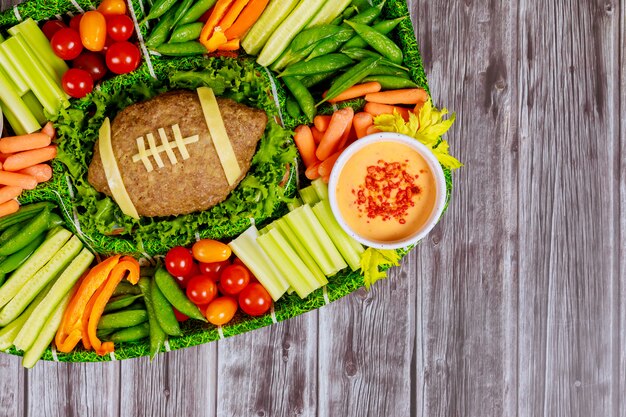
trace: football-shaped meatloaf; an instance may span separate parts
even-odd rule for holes
[[[111,145],[126,190],[140,216],[163,216],[185,214],[208,209],[224,200],[246,175],[258,142],[264,133],[267,121],[265,112],[235,102],[229,99],[217,98],[221,116],[241,171],[239,178],[233,184],[229,183],[210,135],[198,95],[192,91],[173,91],[158,96],[148,101],[131,105],[120,112],[113,120],[111,126]],[[97,141],[88,174],[88,181],[98,191],[112,196],[103,167]],[[140,141],[145,144],[145,149],[150,149],[148,139],[161,148],[156,159],[151,153],[146,163],[138,159]],[[187,160],[182,157],[184,153],[176,145],[174,125],[178,125],[182,138],[186,139]],[[168,152],[162,147],[164,133],[170,145]],[[170,156],[175,156],[177,161],[172,164]]]

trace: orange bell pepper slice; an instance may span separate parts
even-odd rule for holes
[[[218,24],[223,18],[231,5],[235,0],[218,0],[214,7],[213,11],[202,29],[199,41],[203,44],[209,41],[212,36],[215,29]]]
[[[238,39],[233,39],[217,47],[218,50],[223,51],[235,51],[239,49],[240,47],[240,40]]]
[[[88,335],[88,327],[89,317],[95,303],[99,295],[103,290],[105,286],[107,281],[104,281],[98,289],[90,299],[85,308],[82,314],[81,322],[82,328],[82,344],[86,350],[91,350],[92,346],[89,337],[85,337]]]

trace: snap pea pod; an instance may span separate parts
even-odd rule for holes
[[[395,19],[389,20],[384,20],[373,25],[372,26],[373,29],[385,35],[389,34],[399,23],[407,18],[407,16],[403,16]],[[368,46],[368,43],[362,38],[358,35],[356,35],[346,43],[343,47],[346,48],[364,48]]]
[[[180,288],[173,277],[162,267],[157,269],[155,274],[154,281],[170,304],[179,311],[189,317],[206,322],[206,319],[196,305],[191,302]]]
[[[150,287],[156,284],[147,277],[141,277],[138,284],[144,296],[144,300],[146,305],[146,310],[148,313],[149,330],[150,344],[150,356],[152,360],[161,349],[165,341],[165,334],[158,323],[152,302]]]
[[[309,76],[302,77],[301,82],[306,88],[310,88],[331,77],[335,75],[335,74],[334,70],[330,72],[317,74]]]
[[[0,273],[5,274],[11,273],[24,263],[41,244],[42,244],[46,237],[45,233],[42,233],[37,237],[29,244],[23,248],[8,257],[0,263]]]
[[[286,100],[286,110],[289,115],[293,118],[299,118],[302,114],[302,113],[298,104],[293,96],[289,95]]]
[[[175,27],[182,18],[189,10],[194,1],[195,0],[183,0],[181,3],[175,10],[173,26],[171,27]]]
[[[307,57],[317,46],[321,42],[327,39],[334,37],[343,32],[347,38],[347,32],[352,30],[333,25],[324,25],[321,27],[308,29],[301,32],[296,36],[289,46],[271,66],[271,70],[278,71],[292,64],[300,61]]]
[[[146,310],[130,310],[126,311],[116,312],[101,316],[97,326],[98,329],[125,328],[134,326],[142,323],[148,321],[148,314]]]
[[[172,9],[172,5],[176,4],[176,0],[156,0],[150,9],[148,14],[141,23],[144,23],[149,20],[155,19],[160,17]]]
[[[150,327],[149,323],[144,323],[131,327],[119,330],[109,335],[107,339],[115,343],[128,342],[132,342],[140,340],[145,338],[150,335]]]
[[[376,82],[380,83],[383,90],[389,90],[409,88],[414,88],[419,86],[416,83],[409,79],[402,77],[393,76],[387,75],[369,75],[362,80],[362,82]]]
[[[146,308],[145,299],[144,302],[143,302],[139,300],[134,302],[131,305],[123,309],[124,311],[139,310],[145,310]]]
[[[178,26],[174,30],[170,38],[169,43],[180,43],[195,40],[199,38],[204,24],[200,22],[196,22]]]
[[[44,209],[27,223],[22,230],[11,239],[0,246],[0,256],[7,256],[12,254],[27,246],[29,244],[48,229],[48,223],[50,215],[50,209]]]
[[[287,76],[282,78],[283,81],[299,105],[299,106],[307,118],[311,123],[316,113],[315,106],[315,102],[309,90],[305,87],[299,79],[291,76]]]
[[[21,222],[13,225],[4,230],[0,236],[0,246],[4,245],[7,242],[13,238],[16,234],[22,230],[27,222]]]
[[[131,305],[132,305],[135,300],[142,297],[140,293],[139,295],[122,295],[117,297],[111,298],[104,308],[104,312],[110,312],[122,309]]]
[[[114,333],[117,329],[101,329],[96,331],[96,335],[100,340],[105,341],[110,341],[110,335]],[[125,330],[127,329],[122,329]]]
[[[147,47],[152,49],[156,48],[167,41],[167,39],[170,35],[173,25],[175,17],[175,10],[171,10],[171,11],[161,18],[150,34],[148,38],[145,43]]]
[[[0,231],[4,230],[8,227],[21,222],[29,219],[33,217],[40,212],[46,208],[50,210],[54,208],[56,204],[49,202],[42,202],[21,206],[17,212],[6,216],[0,219]]]
[[[301,61],[287,67],[278,77],[291,76],[300,76],[311,75],[333,71],[337,71],[350,65],[354,62],[347,54],[328,54],[328,55],[316,58],[309,61]]]
[[[127,294],[134,295],[141,294],[141,290],[136,285],[132,285],[130,282],[126,281],[121,281],[117,286],[114,291],[112,295],[113,297],[121,295],[129,295]]]
[[[341,52],[347,56],[355,60],[362,60],[366,58],[373,57],[377,57],[381,58],[379,64],[380,65],[385,65],[398,68],[403,70],[407,70],[409,69],[400,65],[390,61],[378,53],[367,49],[359,48],[342,48]]]
[[[344,73],[335,79],[328,91],[326,97],[321,101],[317,105],[334,98],[342,92],[360,82],[364,78],[369,75],[370,71],[375,67],[380,60],[377,56],[371,58],[367,58]]]
[[[349,21],[345,22],[351,26],[360,37],[364,40],[375,50],[395,64],[401,64],[403,60],[403,54],[401,49],[391,40],[385,35],[366,25]]]
[[[59,215],[55,213],[51,213],[48,222],[48,230],[58,226],[64,226],[65,222],[63,220]]]
[[[384,75],[395,76],[405,78],[410,78],[408,71],[400,67],[384,65],[379,63],[376,67],[371,70],[370,75]]]
[[[5,273],[0,273],[0,287],[3,284],[6,279],[6,275],[8,274]]]
[[[192,6],[189,9],[183,16],[178,23],[179,25],[183,25],[197,21],[201,16],[213,6],[216,2],[216,0],[199,0]]]
[[[173,310],[172,306],[162,293],[158,285],[153,285],[151,288],[152,300],[158,322],[165,333],[171,336],[178,336],[182,335],[180,327]]]
[[[174,43],[165,43],[160,45],[154,49],[162,55],[169,56],[187,56],[207,54],[207,50],[200,42],[196,41],[186,41],[188,42]]]
[[[331,22],[331,24],[336,25],[337,25],[341,24],[344,20],[349,19],[353,16],[358,12],[358,8],[353,5],[351,5],[344,10],[341,15],[340,15]]]

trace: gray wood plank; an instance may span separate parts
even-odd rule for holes
[[[519,317],[519,415],[552,416],[617,416],[618,397],[623,396],[614,371],[619,366],[618,317],[619,306],[615,293],[620,283],[616,269],[619,232],[618,186],[619,146],[619,65],[617,52],[619,35],[619,14],[612,12],[616,2],[564,0],[556,2],[541,2],[520,0],[518,19],[519,31],[519,172],[520,306]]]
[[[242,416],[276,417],[287,416],[315,416],[317,411],[317,342],[318,338],[317,321],[317,312],[311,312],[267,328],[223,340],[218,343],[217,373],[218,377],[217,390],[217,416],[237,417]]]
[[[423,0],[416,2],[413,14],[434,102],[457,112],[457,121],[447,136],[453,154],[467,165],[454,174],[455,186],[450,207],[440,224],[416,250],[415,276],[419,280],[416,298],[417,330],[414,391],[415,416],[516,416],[517,371],[516,367],[517,271],[517,191],[515,117],[516,87],[514,2],[435,2]]]
[[[24,375],[24,371],[21,365],[20,358],[6,354],[0,353],[0,417],[20,417],[24,415],[24,396],[25,390]]]
[[[620,220],[620,228],[616,231],[615,244],[615,251],[618,263],[617,270],[618,277],[613,288],[615,301],[619,314],[613,324],[615,332],[619,332],[615,342],[614,353],[618,355],[614,377],[619,394],[626,392],[626,266],[626,122],[624,115],[626,108],[626,66],[623,62],[626,58],[626,0],[620,0],[618,10],[612,10],[619,18],[619,39],[617,53],[620,60],[618,63],[620,68],[619,73],[620,77],[619,84],[620,97],[616,115],[619,121],[619,145],[616,150],[617,166],[616,184],[618,188],[616,192],[617,207],[616,212]],[[614,397],[615,416],[626,417],[626,400],[621,394]]]

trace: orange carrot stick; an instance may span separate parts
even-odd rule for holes
[[[420,102],[424,102],[428,99],[428,95],[424,89],[418,88],[390,90],[380,92],[375,92],[365,95],[365,101],[383,104],[416,104]]]
[[[337,152],[336,152],[321,163],[318,169],[318,172],[320,176],[324,177],[329,176],[337,160],[343,151],[343,149]]]
[[[314,117],[313,122],[315,127],[321,132],[325,132],[327,129],[331,119],[331,116],[327,115],[318,115]]]
[[[249,2],[249,0],[235,0],[234,4],[229,8],[227,12],[224,16],[220,21],[218,25],[221,29],[222,32],[224,32],[232,26],[245,7]]]
[[[56,137],[56,131],[53,126],[53,123],[51,122],[47,122],[45,126],[42,128],[41,132],[49,136],[51,140],[54,140]]]
[[[367,135],[367,128],[373,124],[373,118],[371,114],[366,112],[360,112],[355,115],[353,121],[353,125],[356,132],[356,135],[359,139]]]
[[[367,135],[375,134],[376,133],[380,133],[381,131],[374,125],[372,125],[367,128]]]
[[[20,195],[22,191],[22,187],[10,186],[5,186],[1,188],[0,189],[0,204],[16,198]]]
[[[311,130],[315,144],[318,145],[321,141],[323,137],[324,133],[319,130],[314,126],[310,128],[312,129]]]
[[[18,153],[10,156],[4,161],[4,169],[7,171],[18,171],[22,169],[48,161],[56,157],[57,153],[56,146],[52,145],[42,148]]]
[[[413,110],[413,111],[418,117],[422,107],[423,107],[427,100],[423,100],[425,101],[421,101],[416,104]]]
[[[309,180],[313,180],[318,178],[320,177],[319,172],[318,170],[321,163],[319,160],[318,162],[306,169],[305,174],[305,175]]]
[[[44,133],[38,132],[19,136],[7,137],[0,139],[0,152],[5,153],[12,153],[42,148],[51,144],[51,137]]]
[[[339,95],[332,99],[328,100],[329,103],[335,103],[364,96],[370,93],[375,93],[381,91],[381,84],[377,82],[365,82],[367,83],[358,84],[351,87],[345,90]],[[325,98],[326,93],[324,93]]]
[[[23,189],[29,190],[34,189],[37,185],[37,180],[33,177],[29,175],[12,172],[0,171],[0,184],[5,185],[19,187]]]
[[[261,15],[269,2],[269,0],[250,0],[235,22],[224,32],[228,40],[239,38],[241,38],[258,19]]]
[[[17,212],[19,208],[19,204],[15,199],[14,201],[13,199],[8,201],[1,204],[0,205],[0,217],[6,216],[13,213]]]
[[[32,176],[40,183],[48,181],[52,178],[53,172],[51,166],[47,164],[37,164],[18,171],[19,173],[26,174]]]
[[[219,22],[225,15],[234,0],[218,0],[214,7],[212,12],[202,29],[199,41],[205,45],[213,35],[216,27]]]
[[[350,107],[345,107],[345,108],[335,111],[331,118],[328,128],[325,132],[323,137],[316,151],[316,155],[319,160],[324,160],[330,156],[335,151],[341,140],[346,129],[351,123],[355,111]]]
[[[374,117],[383,114],[393,114],[395,110],[402,116],[405,121],[409,120],[410,109],[402,107],[376,103],[369,102],[365,105],[364,110],[369,113]]]
[[[316,155],[316,145],[313,138],[310,128],[306,125],[300,125],[295,129],[294,140],[299,151],[304,164],[307,168],[314,164],[317,160]]]
[[[4,163],[5,160],[10,156],[12,155],[10,154],[5,154],[1,152],[0,153],[0,162]]]
[[[235,51],[239,49],[240,47],[240,39],[233,39],[217,47],[217,50],[224,51]]]

